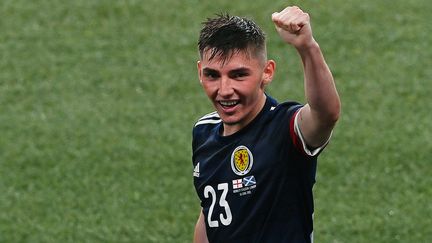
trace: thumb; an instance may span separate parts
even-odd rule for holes
[[[275,21],[277,17],[277,15],[280,13],[278,12],[274,12],[273,14],[272,12],[271,18],[272,16],[272,21]]]

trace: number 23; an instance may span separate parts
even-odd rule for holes
[[[230,224],[232,220],[232,216],[230,208],[228,202],[227,203],[226,198],[228,191],[228,183],[220,183],[222,184],[218,184],[217,189],[222,191],[222,194],[219,200],[219,206],[223,207],[225,210],[226,218],[221,212],[219,216],[219,217],[222,224],[226,226]],[[204,188],[204,197],[208,199],[211,195],[212,200],[207,217],[209,227],[219,227],[219,222],[216,220],[212,220],[212,216],[217,197],[215,189],[212,186],[208,185]]]

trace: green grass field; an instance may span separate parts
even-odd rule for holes
[[[277,75],[267,92],[280,100],[290,99],[304,102],[302,72],[297,54],[279,40],[270,20],[270,14],[288,4],[298,4],[311,14],[314,33],[334,74],[343,104],[343,113],[330,145],[321,156],[315,189],[315,242],[432,242],[432,128],[431,123],[432,95],[432,26],[429,18],[432,11],[432,3],[426,0],[362,1],[347,0],[319,1],[222,1],[91,0],[61,1],[37,0],[2,0],[0,7],[0,242],[191,242],[194,226],[199,210],[199,202],[192,185],[191,130],[196,119],[212,110],[199,84],[196,73],[196,44],[201,21],[215,13],[228,12],[253,18],[267,32],[269,56],[278,63]]]

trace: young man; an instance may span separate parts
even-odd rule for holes
[[[301,58],[304,69],[304,79],[307,104],[303,105],[293,102],[278,103],[265,93],[265,86],[271,82],[277,64],[272,60],[267,60],[265,37],[260,28],[250,20],[239,17],[222,15],[205,22],[200,34],[199,45],[200,59],[197,64],[200,83],[217,111],[201,117],[195,125],[193,131],[193,147],[194,185],[201,202],[202,208],[195,229],[194,242],[312,242],[313,222],[313,204],[312,189],[315,179],[317,157],[328,142],[333,128],[340,115],[340,102],[331,73],[324,59],[318,44],[313,38],[309,15],[297,7],[287,7],[283,11],[272,14],[272,19],[282,40],[295,47]]]

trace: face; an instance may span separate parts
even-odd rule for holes
[[[216,109],[224,124],[224,135],[229,135],[241,129],[251,122],[261,110],[265,103],[264,87],[271,82],[275,68],[275,63],[271,60],[265,62],[257,58],[244,52],[235,53],[232,57],[224,62],[220,59],[216,58],[209,60],[209,53],[205,52],[201,61],[198,62],[198,70],[200,81],[204,90]]]

